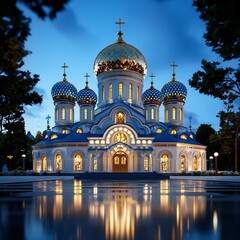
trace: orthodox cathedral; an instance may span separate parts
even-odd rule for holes
[[[175,173],[185,171],[199,171],[206,170],[206,147],[197,142],[191,128],[183,127],[184,115],[184,109],[187,93],[187,89],[185,85],[176,79],[175,70],[176,64],[172,63],[173,70],[172,79],[164,85],[161,90],[154,88],[153,81],[153,74],[151,74],[151,86],[143,93],[144,79],[147,74],[147,62],[141,52],[136,48],[123,40],[123,34],[120,28],[116,42],[104,48],[97,56],[94,62],[94,71],[98,84],[98,96],[89,86],[88,80],[90,76],[86,74],[86,86],[79,91],[67,80],[65,71],[66,65],[64,64],[63,80],[58,82],[52,87],[51,92],[55,109],[55,125],[51,130],[48,121],[48,128],[43,134],[43,140],[37,144],[33,146],[33,169],[39,171],[72,173],[85,172],[166,172]],[[164,122],[159,121],[159,108],[164,107]],[[77,107],[79,114],[79,121],[74,122],[74,113]],[[117,22],[121,28],[122,21]]]

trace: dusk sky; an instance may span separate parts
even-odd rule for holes
[[[60,12],[55,20],[42,20],[28,10],[25,10],[25,14],[32,19],[31,26],[31,36],[27,39],[26,48],[33,53],[25,59],[25,69],[40,75],[40,81],[35,88],[43,97],[43,103],[39,105],[28,107],[24,116],[26,124],[26,130],[35,135],[38,130],[43,131],[47,128],[46,116],[51,115],[50,126],[54,127],[54,107],[51,95],[51,88],[57,82],[63,79],[63,66],[64,62],[69,66],[66,71],[68,80],[79,90],[85,87],[85,74],[90,73],[89,85],[97,94],[97,80],[93,72],[93,64],[96,57],[101,50],[116,41],[119,27],[115,23],[120,17],[125,23],[122,27],[124,41],[139,49],[146,59],[148,66],[148,71],[144,83],[144,90],[149,88],[151,80],[149,76],[152,72],[155,76],[154,81],[154,87],[160,90],[164,84],[170,81],[172,72],[170,65],[174,60],[178,65],[176,72],[176,79],[186,85],[188,92],[185,107],[185,126],[189,126],[188,117],[192,116],[193,129],[196,130],[200,124],[211,124],[216,131],[219,127],[219,120],[215,115],[224,108],[222,102],[211,97],[200,94],[194,89],[189,86],[188,82],[194,72],[200,69],[202,59],[221,61],[216,54],[212,53],[211,48],[206,46],[203,37],[205,30],[205,25],[199,18],[199,14],[192,5],[192,0],[143,0],[133,1],[129,0],[115,1],[105,0],[99,1],[91,0],[85,1],[71,0],[64,11]],[[79,121],[79,107],[75,105],[75,121]],[[163,108],[161,104],[160,121],[163,121]]]

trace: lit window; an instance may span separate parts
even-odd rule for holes
[[[176,108],[174,108],[176,107],[172,108],[172,119],[175,120],[176,120]]]
[[[165,121],[168,121],[169,119],[169,113],[167,108],[165,111]]]
[[[183,119],[183,109],[181,107],[180,112],[180,121],[184,120]]]
[[[71,107],[69,113],[70,117],[70,121],[74,120],[73,119],[73,109]]]
[[[190,136],[189,136],[192,140],[194,138],[192,133],[191,135],[190,133]]]
[[[148,171],[149,166],[148,163],[148,158],[146,156],[144,159],[144,170],[147,171]]]
[[[94,167],[93,165],[94,171],[97,171],[97,160],[98,159],[94,158],[94,165],[93,163]]]
[[[159,166],[161,166],[160,169],[162,171],[168,171],[169,169],[169,156],[166,154],[162,154],[160,160],[161,165]]]
[[[90,115],[90,120],[93,120],[93,110],[91,108]]]
[[[42,171],[47,171],[47,160],[46,155],[43,155],[42,158]]]
[[[172,129],[171,132],[171,134],[176,134],[177,133],[175,129]]]
[[[186,171],[186,157],[187,156],[183,155],[181,157],[181,171]]]
[[[157,131],[157,133],[162,133],[163,129],[162,131],[162,128],[158,128]]]
[[[74,171],[81,171],[82,169],[82,156],[80,154],[76,154],[74,157]]]
[[[151,109],[151,119],[153,120],[155,118],[154,113],[154,109]]]
[[[120,83],[119,82],[118,91],[119,98],[122,98],[123,94],[123,85],[124,84]]]
[[[76,132],[80,134],[83,132],[81,128],[77,128]]]
[[[62,112],[62,119],[65,120],[66,116],[66,110],[63,106],[61,110]]]
[[[109,99],[112,99],[112,84],[110,82],[109,87]]]
[[[60,120],[59,119],[58,109],[55,110],[56,120]]]
[[[132,84],[129,84],[129,99],[132,99]]]
[[[146,109],[146,120],[148,120],[148,109]]]
[[[51,137],[51,140],[58,138],[59,137],[55,134],[54,133]]]
[[[87,109],[85,107],[84,112],[84,118],[86,121],[87,117]]]
[[[61,154],[56,154],[55,161],[56,159],[56,169],[57,171],[61,171],[62,169],[62,158]]]
[[[62,130],[62,134],[67,134],[67,129],[63,128]]]
[[[46,134],[45,137],[46,140],[48,138],[48,134]]]
[[[103,102],[105,98],[104,93],[104,86],[102,86],[102,100]]]
[[[198,157],[194,156],[193,165],[193,169],[194,171],[198,170],[197,158]]]
[[[179,137],[182,139],[187,139],[187,136],[184,134],[183,134]]]
[[[140,97],[140,87],[138,85],[137,90],[137,101],[139,101]]]

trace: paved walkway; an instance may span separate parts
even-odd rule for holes
[[[213,181],[217,181],[234,182],[240,182],[240,176],[170,176],[170,179],[175,180],[194,180]]]

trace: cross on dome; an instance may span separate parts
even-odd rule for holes
[[[86,87],[84,88],[88,89],[89,88],[88,85],[88,79],[90,76],[87,72],[84,77],[86,78]]]
[[[175,74],[176,76],[175,71],[175,67],[179,66],[173,61],[173,63],[169,65],[173,68],[172,79],[174,82],[175,80]]]
[[[125,21],[124,23],[120,17],[119,19],[116,23],[115,21],[115,24],[119,25],[119,32],[121,32],[121,25],[125,24]]]
[[[66,80],[66,68],[70,67],[68,66],[64,63],[64,64],[65,65],[61,66],[64,70],[63,77],[64,75],[64,80]]]
[[[151,80],[151,87],[153,87],[153,79],[155,76],[152,72],[150,76]]]
[[[46,118],[47,120],[47,130],[50,130],[49,119],[52,117],[48,115]]]

